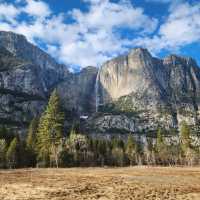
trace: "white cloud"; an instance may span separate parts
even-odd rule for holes
[[[49,6],[45,3],[41,1],[33,0],[25,0],[26,4],[26,6],[21,10],[23,11],[30,15],[30,16],[41,17],[45,17],[51,14],[51,12]]]
[[[133,7],[130,1],[121,1],[117,3],[112,3],[108,0],[98,1],[100,0],[92,0],[92,2],[96,2],[97,3],[93,3],[88,13],[84,13],[79,10],[73,10],[72,13],[73,18],[80,24],[85,27],[90,28],[94,28],[99,29],[103,28],[107,30],[109,30],[113,28],[122,27],[127,27],[131,29],[137,30],[138,29],[143,29],[150,32],[154,30],[156,25],[157,25],[157,20],[151,18],[144,14],[143,10],[144,9],[140,8]]]
[[[185,45],[195,42],[199,42],[200,38],[200,2],[193,5],[181,1],[177,4],[171,2],[169,9],[170,14],[163,23],[158,28],[158,20],[150,17],[145,14],[143,9],[132,5],[129,0],[122,0],[116,4],[107,0],[83,0],[88,6],[88,12],[83,12],[77,9],[74,9],[67,13],[54,14],[45,1],[29,0],[18,0],[16,4],[0,3],[0,30],[5,30],[12,31],[23,34],[27,37],[29,41],[36,43],[39,39],[46,44],[48,52],[57,59],[65,64],[73,66],[76,65],[83,67],[90,65],[99,65],[103,62],[111,58],[127,51],[129,47],[140,46],[146,47],[156,54],[164,49],[171,50],[175,50]],[[120,33],[127,29],[136,37],[132,38],[123,38],[123,34]],[[23,13],[30,17],[29,20],[17,21],[17,17]],[[73,19],[73,23],[66,23],[68,18]],[[157,1],[155,0],[147,0],[150,1]],[[166,2],[169,0],[162,0]]]
[[[138,45],[145,46],[150,49],[154,52],[157,53],[164,49],[167,50],[178,50],[182,47],[189,44],[196,42],[199,42],[200,38],[200,3],[194,4],[196,5],[191,5],[188,3],[181,3],[174,7],[172,8],[174,9],[170,9],[170,14],[166,20],[160,27],[157,35],[152,37],[153,38],[148,37],[136,39],[135,41]]]
[[[14,23],[12,24],[16,23],[16,18],[17,16],[20,12],[16,7],[11,4],[3,3],[0,2],[0,21],[7,21],[9,23]]]
[[[145,15],[142,8],[134,7],[129,0],[122,0],[117,3],[113,3],[108,0],[83,0],[89,5],[89,12],[83,12],[77,9],[74,9],[67,13],[56,15],[50,10],[49,5],[42,1],[30,0],[18,0],[26,4],[23,6],[17,4],[14,8],[18,10],[18,15],[24,12],[30,16],[35,17],[30,21],[26,21],[20,22],[20,20],[16,26],[14,23],[8,24],[5,23],[3,28],[1,25],[0,29],[12,30],[18,33],[24,34],[29,40],[33,42],[37,39],[39,39],[46,43],[48,52],[57,57],[61,61],[70,65],[78,65],[84,67],[88,65],[98,65],[115,55],[125,52],[128,48],[126,46],[131,44],[131,40],[123,39],[120,33],[124,28],[131,30],[132,32],[144,35],[153,32],[157,26],[157,20]],[[74,23],[68,24],[64,22],[67,17],[73,18]],[[16,15],[12,16],[15,20]],[[7,5],[8,6],[14,6],[12,5]]]
[[[121,38],[116,30],[117,29],[127,28],[135,31],[146,32],[151,32],[155,29],[157,25],[157,21],[146,16],[141,8],[134,8],[128,1],[124,1],[117,4],[116,3],[112,3],[106,0],[101,2],[96,0],[92,1],[92,5],[88,13],[84,13],[79,10],[72,10],[71,15],[76,22],[75,27],[66,27],[69,29],[73,28],[78,29],[73,33],[78,37],[72,41],[67,44],[61,46],[61,59],[65,61],[70,61],[70,63],[74,64],[76,63],[82,66],[91,65],[95,65],[100,64],[115,55],[126,51],[125,45],[131,42]]]

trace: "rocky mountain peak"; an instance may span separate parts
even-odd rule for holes
[[[129,55],[135,55],[133,54],[140,55],[150,55],[151,56],[148,50],[145,48],[137,47],[139,48],[132,48],[134,49],[130,50]]]

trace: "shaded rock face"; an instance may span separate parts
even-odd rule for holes
[[[84,68],[81,72],[75,74],[71,74],[66,80],[59,84],[58,83],[57,89],[60,95],[64,108],[65,108],[74,112],[80,115],[84,115],[95,112],[95,83],[98,70],[94,67],[86,67],[88,68]]]
[[[70,73],[66,66],[58,64],[54,59],[37,47],[28,42],[24,36],[8,32],[0,31],[0,124],[11,125],[17,127],[24,127],[29,124],[31,119],[41,114],[47,104],[50,93],[56,88],[57,88],[62,100],[64,109],[72,111],[78,115],[88,112],[93,112],[95,106],[94,83],[96,79],[97,69],[93,67],[89,67],[76,74]]]
[[[55,63],[57,62],[47,54],[37,47],[28,42],[24,36],[9,32],[0,31],[0,123],[20,127],[24,127],[29,124],[30,120],[34,117],[39,115],[43,111],[46,104],[47,104],[48,98],[51,92],[57,84],[61,82],[70,74],[66,66]]]
[[[146,49],[138,48],[132,50],[128,55],[119,57],[107,62],[100,68],[97,79],[98,83],[98,88],[97,92],[98,100],[98,107],[100,111],[111,113],[113,118],[112,121],[116,121],[116,108],[118,113],[134,113],[135,117],[129,118],[130,124],[132,120],[137,121],[135,127],[135,131],[155,130],[156,127],[161,126],[168,129],[174,128],[178,128],[183,120],[187,121],[190,125],[198,125],[199,123],[200,72],[200,70],[195,61],[190,58],[186,58],[173,55],[167,57],[162,60],[152,57]],[[95,120],[97,126],[105,117],[100,116],[98,120]],[[114,109],[106,109],[110,103]],[[126,127],[127,121],[125,124],[122,119],[122,124]],[[106,127],[109,131],[109,122]],[[134,132],[131,128],[127,131]],[[116,129],[118,126],[116,122],[116,124]],[[121,130],[128,130],[125,128]]]
[[[46,90],[47,91],[54,88],[57,83],[66,78],[69,73],[66,66],[58,64],[53,58],[39,48],[28,42],[24,36],[10,32],[8,32],[0,31],[0,46],[2,46],[5,48],[15,56],[33,64],[37,66],[38,70],[38,72],[42,78],[43,83]]]
[[[4,48],[0,47],[0,124],[6,124],[23,126],[35,116],[36,116],[40,113],[46,102],[45,89],[41,79],[40,75],[37,70],[38,70],[36,66],[26,61],[20,59],[16,57],[11,53]]]

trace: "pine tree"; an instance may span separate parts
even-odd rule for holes
[[[42,115],[40,119],[37,136],[37,147],[39,155],[39,159],[40,159],[47,165],[49,160],[54,160],[57,168],[59,165],[59,150],[63,133],[64,119],[64,115],[61,109],[60,99],[58,95],[56,90],[54,90],[50,97],[49,102],[45,111]]]
[[[147,165],[150,165],[155,164],[155,151],[152,138],[147,138],[147,143],[144,147],[144,151],[145,161]]]
[[[36,134],[38,126],[38,122],[37,118],[34,118],[31,122],[29,126],[29,127],[26,140],[26,146],[29,150],[34,151],[36,147]]]
[[[124,151],[124,144],[123,140],[122,140],[118,138],[113,138],[112,141],[112,148],[111,155],[112,153],[113,164],[117,166],[123,166],[124,164],[124,160],[125,156]]]
[[[129,160],[130,165],[132,166],[135,161],[137,150],[137,145],[132,135],[130,134],[129,134],[126,146],[126,150],[125,151],[127,156]]]
[[[159,128],[157,132],[156,144],[156,148],[157,152],[160,152],[162,149],[164,145],[164,142],[162,130]]]
[[[28,159],[27,158],[28,162],[28,166],[33,166],[31,167],[35,166],[36,162],[36,134],[38,126],[38,122],[37,118],[34,118],[31,122],[29,126],[29,127],[26,140],[26,151]]]
[[[156,144],[155,149],[156,153],[156,157],[158,164],[165,164],[167,159],[168,154],[167,149],[167,147],[164,141],[164,139],[163,134],[164,136],[163,130],[159,128],[157,132]]]
[[[6,165],[6,143],[5,139],[0,139],[0,168],[4,168]]]
[[[18,159],[17,150],[19,144],[17,138],[14,138],[11,142],[8,148],[6,155],[7,164],[9,168],[16,168],[18,163]]]
[[[180,132],[181,148],[184,159],[185,157],[185,162],[190,165],[191,165],[195,162],[195,158],[196,160],[198,156],[197,154],[198,154],[196,150],[192,145],[191,134],[190,129],[187,123],[185,121],[183,122],[182,123],[182,124]]]
[[[122,167],[124,164],[124,152],[122,148],[120,147],[114,147],[112,150],[112,158],[113,156],[114,165]]]
[[[180,132],[181,142],[181,147],[183,151],[185,151],[189,148],[191,144],[190,145],[191,141],[190,136],[190,131],[189,127],[185,121],[183,122],[182,123]]]
[[[104,166],[105,162],[105,160],[107,148],[105,140],[101,139],[99,139],[97,145],[98,158],[100,162],[100,165],[103,166]]]
[[[138,165],[142,165],[143,164],[144,156],[144,145],[141,140],[140,137],[137,142],[136,148],[137,146],[136,151],[136,162]]]
[[[74,161],[76,165],[79,165],[86,160],[87,152],[89,149],[89,143],[88,139],[85,135],[77,133],[76,132],[73,128],[70,133],[70,135],[67,141],[66,140],[66,145],[68,149],[69,152],[73,155]]]

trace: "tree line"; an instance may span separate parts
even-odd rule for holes
[[[59,97],[56,91],[54,91],[51,96],[48,104],[40,119],[33,119],[31,122],[25,139],[22,138],[14,134],[4,127],[1,127],[0,132],[0,168],[42,167],[63,167],[86,166],[122,166],[145,165],[196,165],[200,164],[200,149],[198,145],[193,144],[190,128],[185,121],[184,123],[183,121],[180,132],[179,142],[175,144],[168,144],[165,139],[164,132],[162,129],[158,129],[156,139],[152,140],[151,138],[147,139],[147,144],[144,145],[140,140],[136,140],[133,134],[129,134],[127,140],[123,140],[119,138],[115,137],[108,139],[90,137],[85,134],[81,134],[79,130],[74,126],[71,130],[69,136],[64,136],[64,114],[62,111]]]

